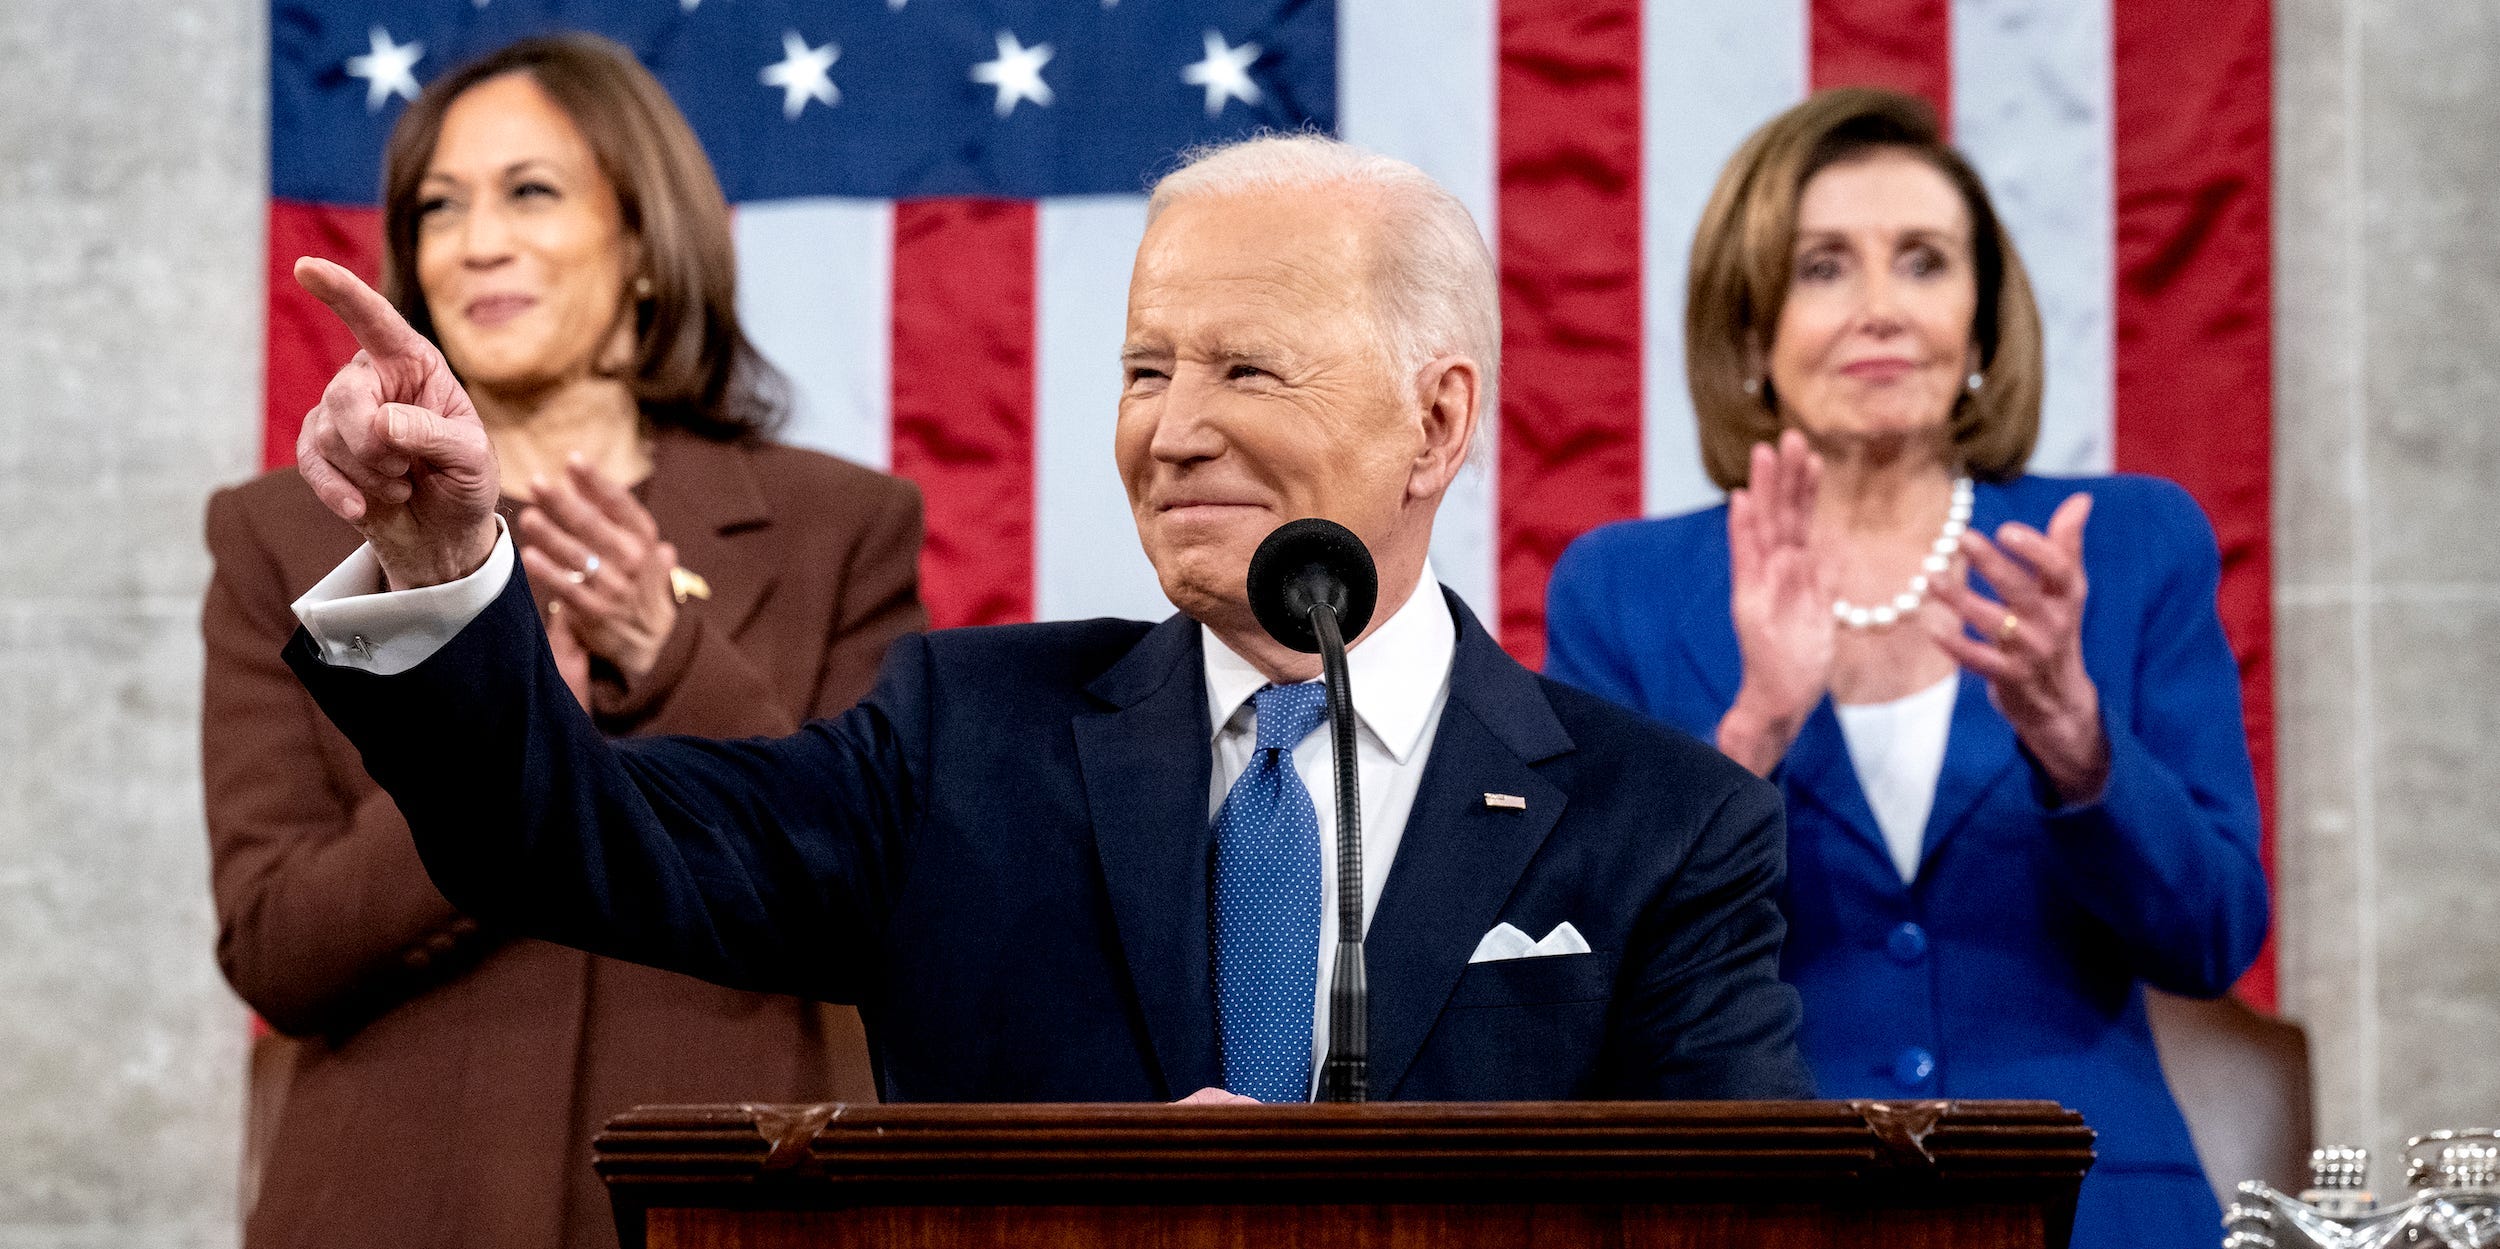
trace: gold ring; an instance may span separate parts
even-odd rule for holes
[[[1997,631],[1996,639],[1999,645],[2009,644],[2016,636],[2020,628],[2020,618],[2015,614],[2009,611],[2004,617]]]

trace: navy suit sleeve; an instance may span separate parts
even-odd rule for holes
[[[924,774],[927,650],[911,638],[894,647],[875,695],[838,719],[813,721],[792,737],[738,741],[660,738],[610,742],[575,701],[554,664],[523,578],[514,577],[493,605],[430,659],[389,678],[324,663],[300,630],[286,651],[289,664],[407,818],[426,868],[444,895],[464,911],[498,928],[744,988],[850,1002],[863,994],[919,801],[912,778]]]
[[[1795,1042],[1802,1009],[1797,991],[1778,977],[1778,961],[1787,925],[1777,903],[1785,872],[1785,823],[1778,792],[1768,784],[1744,775],[1709,816],[1668,887],[1646,909],[1631,939],[1637,960],[1625,970],[1618,993],[1619,1035],[1635,1039],[1617,1069],[1625,1074],[1620,1097],[1669,1099],[1806,1099],[1816,1095],[1811,1077]]]
[[[2254,960],[2269,928],[2267,886],[2259,853],[2259,814],[2240,703],[2238,671],[2216,613],[2219,553],[2210,527],[2184,491],[2156,484],[2141,531],[2111,537],[2134,560],[2161,553],[2159,578],[2140,622],[2107,622],[2136,630],[2134,671],[2092,671],[2102,688],[2111,774],[2096,802],[2051,810],[2047,821],[2064,882],[2080,905],[2107,927],[2146,981],[2173,992],[2208,997],[2225,993]],[[2111,681],[2132,682],[2131,714],[2122,724],[2106,714]],[[2053,793],[2034,763],[2035,783],[2043,795]],[[2087,631],[2087,667],[2097,648]]]

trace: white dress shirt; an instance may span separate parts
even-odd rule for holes
[[[1414,804],[1447,696],[1456,640],[1456,623],[1428,567],[1407,601],[1373,633],[1348,651],[1348,667],[1357,723],[1357,788],[1361,807],[1363,920],[1367,930]],[[1336,808],[1331,727],[1324,721],[1291,752],[1294,768],[1312,797],[1321,835],[1321,914],[1313,1022],[1313,1080],[1326,1053],[1334,956],[1338,936]],[[1257,750],[1254,695],[1270,681],[1202,625],[1205,679],[1214,734],[1209,804],[1210,822]]]
[[[292,604],[292,610],[316,643],[323,660],[333,666],[356,668],[387,676],[404,672],[430,657],[491,605],[507,584],[516,560],[502,516],[495,516],[499,536],[487,560],[475,572],[455,581],[402,591],[390,591],[370,543],[360,546],[337,567]]]
[[[1370,922],[1419,788],[1448,692],[1456,638],[1456,622],[1427,567],[1407,600],[1388,620],[1348,652],[1358,730],[1358,789],[1362,806],[1363,922]],[[486,564],[467,577],[432,587],[388,592],[370,546],[361,547],[292,606],[326,662],[391,676],[422,663],[487,608],[503,590],[515,565],[510,536],[500,532]],[[1213,729],[1209,821],[1257,748],[1253,694],[1270,682],[1202,625],[1205,684]],[[1321,832],[1322,921],[1314,959],[1318,974],[1313,1018],[1314,1078],[1326,1051],[1331,973],[1337,933],[1335,807],[1331,729],[1324,722],[1293,750],[1293,763],[1311,795]]]
[[[1960,680],[1958,671],[1926,689],[1886,703],[1835,705],[1850,760],[1898,873],[1905,884],[1914,881],[1922,857],[1924,836],[1940,775]]]

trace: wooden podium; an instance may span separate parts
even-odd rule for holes
[[[901,1249],[1106,1247],[1316,1249],[1831,1246],[2063,1249],[2081,1179],[2093,1160],[2093,1135],[2078,1115],[2049,1102],[1914,1102],[1373,1104],[1222,1107],[1140,1105],[644,1106],[613,1119],[596,1143],[596,1167],[609,1185],[624,1249],[765,1249],[806,1245]]]

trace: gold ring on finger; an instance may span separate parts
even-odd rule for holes
[[[1999,645],[2010,644],[2018,634],[2021,621],[2015,613],[2007,612],[1996,632],[1996,639]]]

